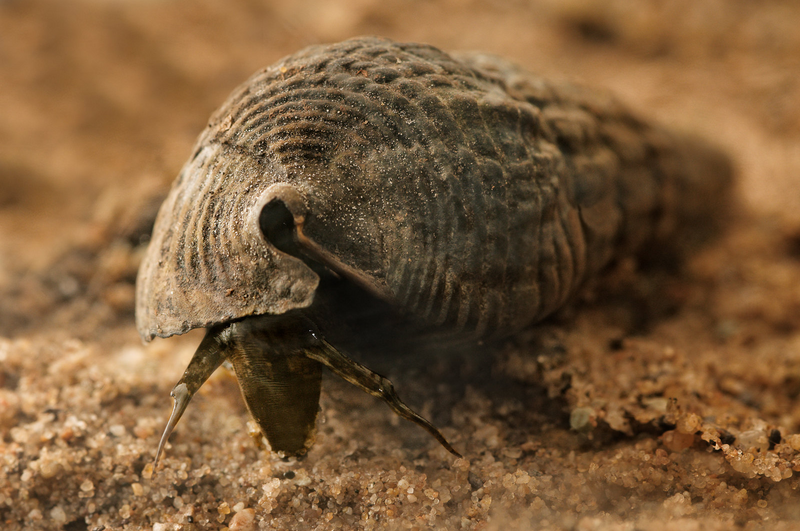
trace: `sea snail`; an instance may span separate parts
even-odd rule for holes
[[[708,218],[730,186],[731,170],[726,158],[713,149],[646,124],[605,93],[547,81],[499,59],[482,55],[451,56],[428,45],[399,43],[377,38],[359,38],[332,45],[310,47],[258,72],[235,91],[210,120],[160,210],[137,281],[136,322],[145,341],[204,327],[208,332],[172,393],[175,404],[155,460],[194,393],[226,359],[233,365],[246,404],[275,452],[304,455],[314,441],[322,366],[385,401],[398,414],[421,425],[453,454],[458,455],[436,428],[401,402],[389,381],[352,360],[327,339],[337,317],[367,299],[383,302],[414,321],[476,338],[512,334],[563,307],[585,280],[596,274],[615,257],[636,252],[675,233],[675,229]]]

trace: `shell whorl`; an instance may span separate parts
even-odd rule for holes
[[[304,234],[343,265],[363,276],[400,308],[426,322],[484,334],[513,331],[555,311],[620,248],[630,252],[659,230],[675,209],[671,192],[680,176],[668,136],[634,118],[612,99],[568,86],[556,86],[494,58],[474,56],[457,60],[432,47],[362,37],[330,46],[311,47],[259,72],[233,93],[200,137],[196,156],[187,164],[162,208],[138,283],[137,315],[142,336],[167,335],[246,315],[280,312],[310,304],[317,277],[301,262],[270,247],[258,230],[242,223],[244,214],[253,210],[267,187],[279,182],[293,187],[305,198]],[[173,297],[179,289],[198,295]]]
[[[560,184],[564,168],[557,148],[543,138],[540,110],[526,102],[509,98],[500,81],[462,64],[432,47],[365,39],[307,51],[255,75],[244,89],[232,97],[232,112],[219,118],[230,126],[213,137],[216,142],[234,145],[258,158],[273,157],[294,177],[308,183],[314,203],[306,234],[353,267],[383,281],[392,297],[406,312],[429,322],[482,331],[517,320],[527,322],[551,311],[567,299],[585,267],[580,244],[580,224],[576,216],[559,216],[567,210]],[[534,239],[529,233],[533,226],[541,232]]]

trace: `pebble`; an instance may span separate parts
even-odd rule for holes
[[[251,531],[256,529],[255,512],[252,508],[246,508],[248,509],[243,509],[236,513],[231,519],[229,527],[230,531]]]
[[[54,523],[59,524],[59,525],[65,523],[67,518],[64,509],[60,505],[56,505],[50,512],[50,516]]]
[[[576,431],[587,431],[593,428],[592,420],[596,414],[592,408],[584,407],[577,407],[572,410],[570,414],[570,427]]]
[[[688,433],[684,433],[677,430],[671,430],[663,433],[661,439],[663,446],[668,450],[672,452],[680,452],[691,447],[695,441],[695,435]]]

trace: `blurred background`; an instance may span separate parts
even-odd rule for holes
[[[748,206],[761,212],[800,219],[800,194],[791,193],[800,164],[797,139],[800,132],[800,31],[800,5],[791,1],[703,0],[507,0],[489,3],[475,0],[302,0],[298,1],[240,0],[82,0],[67,2],[40,0],[5,0],[0,3],[0,294],[0,331],[9,335],[55,312],[67,312],[61,323],[74,319],[64,304],[80,298],[78,313],[85,313],[83,294],[104,305],[82,331],[87,332],[121,312],[128,319],[132,305],[131,277],[139,258],[131,253],[147,234],[153,214],[212,111],[253,72],[304,46],[366,34],[430,43],[446,50],[480,50],[505,56],[540,74],[610,88],[641,114],[676,128],[698,132],[730,151],[740,171],[742,194]]]

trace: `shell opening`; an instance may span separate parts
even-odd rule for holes
[[[265,238],[278,250],[294,257],[302,259],[303,255],[301,248],[298,244],[297,233],[294,215],[289,209],[284,201],[279,198],[273,199],[262,208],[259,218],[259,227]]]

